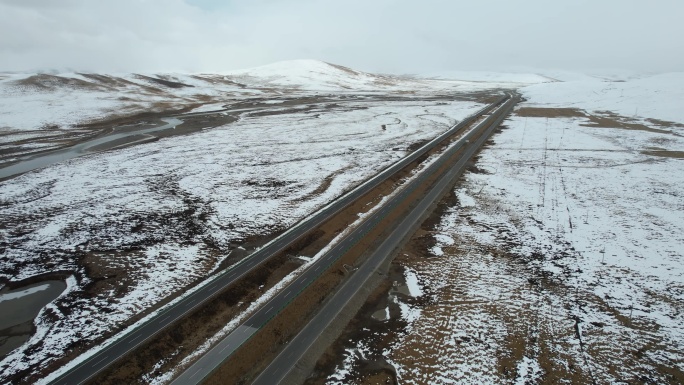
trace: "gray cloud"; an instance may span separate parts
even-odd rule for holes
[[[287,1],[243,0],[229,2],[214,0],[61,0],[0,0],[0,70],[68,69],[94,71],[218,71],[263,64],[280,60],[310,58],[325,60],[371,71],[411,73],[459,69],[503,70],[533,68],[553,68],[575,70],[614,68],[642,71],[671,71],[684,69],[684,25],[678,19],[684,12],[684,3],[679,0],[659,0],[648,2],[629,0],[500,1],[443,1],[357,0],[339,1],[291,0]]]

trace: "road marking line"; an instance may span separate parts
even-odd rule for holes
[[[142,335],[141,333],[140,335],[139,335],[128,342],[128,344],[134,343],[133,342],[143,336]]]
[[[269,308],[266,312],[266,314],[270,313],[270,312],[273,308],[273,306],[269,307]]]
[[[189,377],[192,378],[199,373],[199,372],[202,368],[201,367],[197,369],[194,374],[193,374]]]
[[[171,315],[169,315],[165,317],[159,321],[161,323],[167,319],[171,317]]]
[[[94,367],[108,358],[108,356],[105,356],[105,357],[101,359],[95,363],[90,366],[93,367]]]

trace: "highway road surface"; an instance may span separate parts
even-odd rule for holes
[[[518,101],[516,97],[503,106],[501,115],[485,129],[485,133],[469,147],[463,157],[441,177],[439,181],[383,242],[367,261],[359,267],[307,325],[294,337],[271,363],[256,379],[251,385],[272,385],[282,383],[298,362],[333,320],[337,317],[348,302],[360,291],[364,284],[380,267],[387,259],[392,257],[401,243],[407,236],[411,235],[424,219],[426,211],[446,193],[454,184],[465,168],[467,163],[505,118]]]
[[[499,118],[500,114],[494,113],[452,146],[397,194],[388,199],[382,207],[367,217],[363,222],[307,269],[295,280],[281,290],[235,330],[228,335],[218,344],[204,355],[172,382],[173,385],[187,385],[200,383],[222,364],[227,358],[306,288],[352,247],[357,243],[381,221],[398,206],[417,188],[421,185],[438,170],[458,151],[465,146],[479,133],[486,129],[493,130],[500,122],[512,106],[512,98],[496,111],[504,113],[503,117]],[[478,148],[472,145],[467,156],[462,159],[463,165]],[[351,277],[355,277],[360,274],[356,272]],[[262,381],[259,383],[276,383]]]
[[[505,95],[496,102],[484,108],[455,125],[433,140],[349,192],[338,198],[314,214],[303,220],[237,264],[217,274],[180,300],[166,307],[135,329],[123,336],[115,336],[116,340],[69,369],[49,383],[53,385],[74,385],[81,384],[93,377],[136,348],[178,320],[189,314],[264,263],[287,248],[291,244],[322,224],[330,218],[376,187],[412,162],[435,147],[444,140],[460,130],[507,99]],[[247,336],[251,326],[241,330]],[[266,315],[270,317],[271,312],[278,309],[267,309]],[[294,293],[287,293],[285,299],[289,298]]]

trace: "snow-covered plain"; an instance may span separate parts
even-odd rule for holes
[[[280,95],[315,94],[322,92],[385,93],[389,92],[426,94],[437,92],[473,91],[497,88],[512,88],[518,86],[518,82],[502,80],[496,84],[482,84],[466,81],[450,81],[371,74],[315,60],[295,60],[276,63],[260,67],[217,74],[94,74],[84,73],[28,74],[14,73],[0,74],[0,144],[12,140],[13,135],[25,135],[39,136],[61,130],[73,130],[77,124],[110,117],[128,115],[145,111],[163,111],[201,104],[224,103],[228,99],[233,101],[253,97],[271,97]]]
[[[82,73],[34,74],[9,73],[0,75],[0,162],[12,162],[21,156],[31,156],[38,152],[53,150],[100,133],[85,124],[132,116],[142,113],[190,110],[200,112],[255,100],[278,103],[282,97],[300,97],[333,94],[376,95],[381,94],[404,95],[427,95],[477,91],[499,88],[512,88],[520,86],[518,82],[502,80],[496,83],[487,83],[371,74],[316,60],[296,60],[276,63],[260,67],[217,74],[123,74],[119,73],[103,74]]]
[[[444,100],[368,101],[315,105],[296,113],[265,115],[244,112],[236,123],[181,137],[168,137],[157,142],[99,154],[87,155],[0,183],[1,215],[6,219],[2,234],[6,247],[0,261],[4,279],[18,280],[55,270],[76,272],[78,286],[43,312],[36,323],[41,330],[36,336],[1,361],[3,376],[39,368],[78,344],[91,344],[107,333],[122,327],[132,318],[176,292],[169,288],[183,288],[212,272],[229,252],[246,239],[284,229],[406,154],[407,144],[433,138],[455,122],[483,107],[479,103]]]
[[[490,84],[515,84],[519,86],[525,86],[533,84],[553,82],[557,80],[540,74],[528,73],[507,73],[497,72],[475,71],[442,71],[423,75],[424,77],[436,79],[457,80],[471,82],[482,82]]]
[[[684,253],[684,175],[680,171],[684,160],[671,155],[684,150],[684,117],[677,108],[684,82],[679,73],[614,82],[584,79],[580,81],[534,85],[521,90],[528,101],[520,107],[578,108],[590,114],[608,110],[622,116],[617,120],[642,122],[648,130],[590,126],[588,117],[513,117],[504,124],[509,127],[493,137],[494,143],[482,151],[477,164],[480,172],[467,172],[455,191],[459,202],[446,211],[432,235],[431,258],[399,258],[407,270],[415,272],[427,300],[403,303],[402,313],[407,326],[381,354],[394,367],[400,384],[451,383],[465,384],[608,383],[681,383],[684,378]],[[369,340],[360,340],[349,350],[330,382],[354,383],[354,368],[375,350]],[[654,148],[662,150],[659,157],[647,151]],[[648,118],[674,121],[653,123]]]

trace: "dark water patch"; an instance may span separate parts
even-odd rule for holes
[[[11,165],[0,169],[0,179],[11,177],[26,172],[69,160],[85,154],[102,151],[112,146],[116,147],[130,140],[129,136],[139,140],[142,135],[174,128],[184,122],[176,118],[166,118],[161,120],[167,124],[149,128],[143,128],[132,130],[115,130],[113,133],[77,144],[68,148],[37,156],[23,160]]]
[[[0,290],[0,357],[4,356],[21,345],[28,340],[35,330],[33,323],[35,318],[44,307],[62,294],[67,286],[64,280],[46,280],[11,289],[5,287]]]

